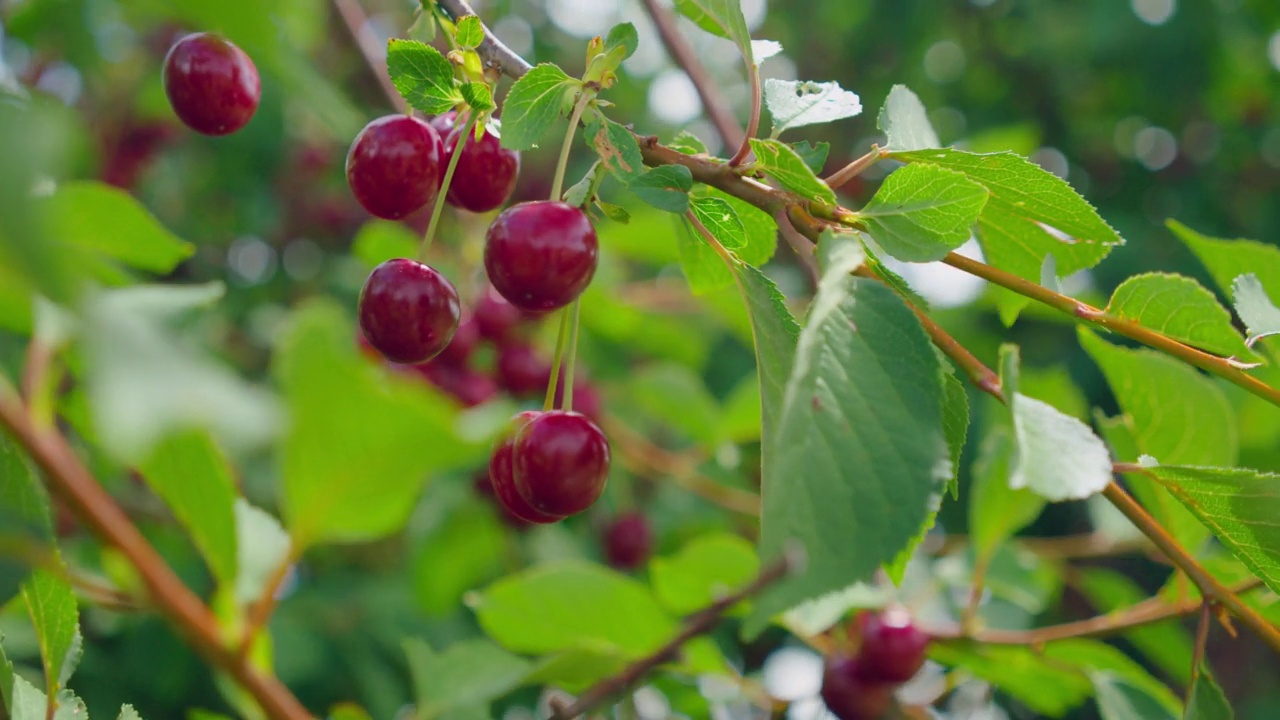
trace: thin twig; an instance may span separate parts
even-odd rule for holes
[[[484,38],[476,49],[481,57],[510,77],[518,79],[531,69],[531,65],[494,36],[487,26],[484,26]],[[477,14],[465,0],[435,0],[450,16],[456,20],[464,16]]]
[[[868,153],[856,159],[823,180],[825,184],[834,189],[841,187],[883,158],[887,156],[887,152],[882,150],[878,145],[873,144]]]
[[[1191,679],[1186,691],[1185,704],[1189,706],[1191,702],[1191,696],[1196,682],[1200,675],[1203,664],[1212,617],[1213,604],[1208,599],[1201,599],[1200,606],[1200,616],[1197,627],[1190,675]]]
[[[770,585],[792,572],[796,563],[784,556],[766,567],[753,582],[741,589],[716,601],[688,618],[683,629],[655,652],[633,663],[619,673],[600,681],[585,691],[570,706],[554,708],[550,717],[554,720],[571,720],[594,710],[612,698],[629,690],[658,666],[676,659],[682,647],[691,640],[710,631],[720,622],[726,611],[741,601],[756,595]]]
[[[669,9],[657,0],[642,0],[644,6],[653,22],[664,45],[671,56],[690,78],[702,102],[703,107],[726,148],[739,144],[744,136],[743,128],[734,116],[730,104],[704,66],[698,59],[693,49],[680,33],[674,16]]]
[[[249,657],[256,636],[266,626],[277,606],[281,588],[297,560],[298,547],[291,543],[285,557],[272,571],[266,582],[258,599],[249,607],[238,650],[241,657]]]
[[[1118,556],[1140,552],[1151,545],[1145,537],[1133,539],[1117,540],[1099,531],[1081,534],[1057,537],[1025,537],[1013,538],[1012,542],[1029,551],[1044,558],[1063,559],[1092,559]],[[970,540],[967,536],[952,534],[946,536],[935,550],[930,551],[936,555],[948,555],[961,550],[969,544]]]
[[[365,60],[367,65],[376,78],[388,99],[397,111],[404,112],[407,106],[405,101],[395,87],[389,75],[384,58],[384,47],[372,29],[358,0],[333,0],[333,5],[339,16]]]
[[[747,72],[752,91],[751,104],[751,113],[745,133],[737,151],[728,162],[729,166],[735,168],[743,164],[751,153],[750,140],[756,136],[759,124],[762,99],[762,91],[758,65],[748,63]]]

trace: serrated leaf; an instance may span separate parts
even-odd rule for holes
[[[496,106],[490,86],[486,83],[480,82],[469,82],[461,85],[459,91],[464,101],[474,110],[478,112],[486,112],[494,110]]]
[[[633,23],[628,22],[614,25],[605,38],[602,53],[609,54],[619,48],[626,48],[618,60],[620,62],[632,56],[638,47],[638,34]]]
[[[388,72],[394,85],[410,106],[429,115],[438,115],[451,109],[464,101],[454,76],[453,67],[443,55],[433,47],[417,41],[392,38],[388,42],[387,62]]]
[[[685,615],[695,612],[731,591],[750,582],[758,573],[759,563],[752,545],[740,536],[721,533],[700,536],[691,541],[673,555],[656,557],[649,562],[650,578],[656,597],[669,611],[678,615]]]
[[[1204,670],[1200,670],[1194,679],[1185,713],[1182,720],[1234,720],[1234,713],[1222,689],[1210,675]]]
[[[836,82],[817,82],[785,80],[770,78],[765,80],[763,90],[765,103],[773,120],[771,136],[775,138],[788,129],[831,122],[861,114],[862,106],[858,95],[844,89]]]
[[[751,40],[752,56],[756,63],[759,64],[772,57],[779,55],[783,51],[783,47],[780,42],[765,39]]]
[[[730,286],[734,283],[734,275],[721,256],[683,216],[674,220],[674,229],[681,268],[689,284],[690,290],[696,295],[705,295]]]
[[[600,115],[589,127],[586,136],[588,143],[599,156],[603,166],[625,184],[634,180],[645,172],[642,155],[639,146],[631,132],[623,126]]]
[[[529,150],[535,147],[544,135],[567,110],[579,85],[579,81],[572,79],[554,64],[544,63],[535,66],[512,85],[503,103],[503,113],[504,121],[501,142],[502,147],[514,150]]]
[[[905,262],[928,262],[941,259],[971,238],[972,229],[988,199],[987,189],[959,173],[933,166],[920,164],[905,166],[886,177],[873,199],[858,213],[872,237],[890,255]]]
[[[129,704],[126,704],[122,706],[116,720],[142,720],[142,719],[133,706]]]
[[[675,0],[676,8],[706,31],[733,41],[738,47],[749,66],[754,63],[750,34],[740,4],[740,0]]]
[[[688,168],[681,165],[668,165],[649,169],[628,183],[628,187],[639,199],[652,206],[670,213],[682,214],[689,209],[689,192],[692,187],[692,175]]]
[[[762,266],[772,258],[776,250],[778,229],[773,219],[768,213],[745,201],[716,189],[707,187],[706,192],[708,197],[719,199],[726,203],[733,211],[744,228],[745,244],[734,250],[734,255],[743,262],[756,267]]]
[[[23,584],[22,595],[35,628],[46,680],[47,695],[56,695],[66,684],[79,661],[82,650],[82,639],[79,627],[79,614],[75,595],[67,579],[59,572],[37,568]]]
[[[887,135],[886,149],[893,153],[938,148],[942,145],[928,118],[926,109],[915,93],[905,86],[900,84],[893,86],[885,101],[877,120],[877,127]]]
[[[1129,277],[1114,291],[1106,309],[1109,314],[1132,321],[1183,342],[1218,355],[1248,357],[1252,354],[1233,325],[1230,315],[1210,292],[1193,279],[1184,276],[1161,273],[1148,273]]]
[[[236,526],[237,568],[233,597],[240,606],[246,606],[258,600],[265,591],[267,584],[280,565],[288,559],[292,541],[277,519],[265,511],[252,505],[243,498],[236,498],[234,512]]]
[[[476,49],[484,39],[484,29],[479,17],[471,14],[458,19],[455,28],[455,40],[459,46],[465,49]]]
[[[1256,275],[1264,288],[1280,289],[1280,247],[1248,239],[1225,239],[1206,236],[1174,220],[1170,220],[1165,224],[1185,244],[1207,269],[1214,282],[1224,294],[1230,293],[1236,278],[1242,275],[1252,273]]]
[[[142,475],[150,486],[165,502],[189,534],[221,585],[234,583],[237,571],[237,548],[234,509],[236,492],[230,465],[207,432],[189,431],[171,435],[163,440],[139,467]]]
[[[1112,481],[1112,462],[1106,446],[1088,426],[1045,403],[1017,392],[1018,352],[1015,346],[1004,346],[1001,350],[1001,380],[1007,407],[1012,419],[1016,444],[1011,464],[1009,486],[1013,489],[1027,488],[1050,501],[1081,499],[1100,491]]]
[[[952,472],[948,485],[948,491],[954,499],[958,499],[960,460],[967,440],[970,411],[968,396],[965,386],[953,373],[945,371],[944,364],[943,381],[944,388],[943,403],[943,423],[950,453]]]
[[[1037,518],[1046,504],[1045,499],[1027,488],[1015,489],[1009,486],[1015,445],[1014,439],[1005,427],[996,426],[984,441],[972,473],[974,481],[969,502],[969,529],[976,564],[985,564],[1000,546]]]
[[[756,159],[753,166],[766,174],[786,189],[808,199],[831,205],[837,204],[834,191],[819,179],[814,172],[795,151],[785,144],[775,140],[763,140],[752,137],[750,144]]]
[[[284,517],[291,534],[301,548],[319,542],[348,542],[378,538],[401,527],[430,472],[461,466],[483,454],[478,438],[464,439],[455,423],[456,410],[443,398],[412,379],[392,376],[360,359],[353,344],[354,330],[336,306],[316,302],[297,311],[277,350],[275,369],[291,412],[291,422],[281,448]]]
[[[519,686],[533,667],[533,663],[507,652],[488,640],[475,639],[458,642],[439,652],[435,651],[424,641],[410,638],[404,645],[414,689],[418,716],[429,719],[439,717],[451,710],[483,705]]]
[[[828,235],[824,240],[825,271],[798,342],[776,428],[765,427],[760,550],[761,559],[777,558],[791,542],[805,547],[806,568],[762,593],[745,632],[756,632],[772,615],[868,578],[880,566],[895,559],[937,507],[951,472],[941,404],[941,373],[938,357],[914,313],[886,285],[849,274],[864,261],[859,243]]]
[[[826,142],[819,142],[813,145],[808,141],[799,141],[790,146],[804,162],[816,175],[821,175],[830,151],[830,144]]]
[[[800,327],[785,304],[785,299],[772,281],[755,267],[740,265],[732,269],[750,317],[761,397],[762,419],[762,437],[773,438],[780,420],[785,390],[791,373]],[[762,445],[761,452],[766,461],[773,451],[771,447]]]
[[[692,155],[705,154],[709,152],[707,147],[703,141],[695,135],[686,130],[681,130],[671,141],[667,146],[684,154]]]
[[[1271,300],[1255,273],[1248,273],[1237,277],[1233,282],[1232,289],[1233,302],[1237,313],[1247,328],[1249,335],[1249,346],[1264,337],[1280,334],[1280,310]]]
[[[194,246],[180,239],[167,229],[129,193],[104,183],[89,181],[61,183],[53,195],[38,202],[39,209],[46,214],[48,221],[47,231],[51,240],[68,245],[77,250],[96,253],[138,269],[161,274],[168,273],[194,252]]]
[[[1280,515],[1280,475],[1241,468],[1231,468],[1161,465],[1147,469],[1146,473],[1158,480],[1238,558],[1274,592],[1280,592],[1280,526],[1275,521]]]
[[[702,197],[691,200],[689,209],[693,214],[722,246],[731,251],[738,250],[746,245],[746,229],[730,204],[720,198],[710,197]]]

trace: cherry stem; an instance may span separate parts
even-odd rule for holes
[[[554,409],[554,402],[558,381],[559,373],[564,353],[569,324],[571,309],[567,307],[561,311],[561,318],[557,338],[555,352],[543,408],[544,412]]]
[[[564,410],[573,411],[573,394],[576,354],[579,333],[580,319],[581,297],[575,299],[572,305],[572,321],[568,343],[568,357],[565,366],[565,375],[563,401],[562,405]]]
[[[584,88],[573,110],[569,120],[569,124],[559,157],[553,183],[550,194],[550,200],[557,201],[561,199],[562,190],[564,178],[573,141],[578,125],[587,105],[594,96],[595,92]]]
[[[478,116],[472,113],[452,153],[446,169],[430,220],[419,250],[419,260],[425,262],[446,203],[447,193],[461,154],[474,129]]]
[[[759,72],[759,66],[753,63],[748,63],[748,73],[752,91],[752,100],[751,113],[745,133],[740,146],[728,163],[730,167],[738,167],[744,162],[750,153],[750,140],[756,135],[759,125],[762,96],[761,82]]]

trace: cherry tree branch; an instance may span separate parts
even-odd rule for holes
[[[758,594],[770,585],[794,571],[800,562],[785,556],[763,569],[754,581],[739,590],[716,601],[687,618],[684,628],[656,651],[630,665],[619,673],[601,681],[586,690],[570,706],[553,708],[551,720],[571,720],[598,708],[610,699],[631,689],[657,667],[678,658],[681,648],[691,640],[712,630],[723,618],[725,612],[740,602]]]
[[[385,48],[372,30],[367,17],[357,0],[333,0],[333,6],[365,60],[370,71],[376,78],[384,93],[397,111],[404,112],[407,106],[405,101],[396,89],[389,75],[384,58]]]
[[[289,690],[275,678],[261,673],[224,643],[217,621],[199,597],[182,582],[143,536],[129,517],[91,474],[62,435],[54,428],[44,428],[35,424],[18,397],[0,386],[0,423],[27,452],[42,472],[53,494],[61,498],[84,525],[127,558],[136,570],[156,609],[174,625],[198,653],[212,665],[227,673],[255,699],[269,718],[276,720],[309,720],[312,716]]]
[[[488,26],[484,24],[484,38],[476,49],[481,57],[510,77],[517,79],[529,71],[532,66],[493,35]],[[447,12],[455,21],[467,15],[478,15],[465,0],[435,0],[436,4]]]
[[[680,33],[674,16],[671,11],[658,0],[641,0],[668,52],[689,77],[701,99],[703,107],[725,146],[730,147],[741,142],[744,135],[743,129],[733,114],[730,104],[697,56],[689,43]]]

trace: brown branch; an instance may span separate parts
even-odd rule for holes
[[[298,547],[291,543],[287,553],[283,559],[274,569],[264,585],[261,595],[249,608],[238,651],[241,657],[248,657],[252,649],[254,638],[264,628],[274,612],[278,602],[279,591],[288,576],[289,571],[297,560]]]
[[[868,153],[854,160],[822,181],[832,189],[841,187],[883,158],[887,156],[888,152],[883,150],[877,145],[873,144]]]
[[[1195,640],[1190,677],[1191,681],[1187,688],[1184,703],[1189,706],[1191,702],[1191,696],[1203,666],[1209,631],[1212,618],[1213,604],[1206,599],[1201,598],[1200,613]]]
[[[476,49],[478,53],[490,63],[499,69],[507,76],[518,79],[531,69],[531,65],[494,36],[488,27],[484,25],[484,38]],[[456,20],[468,15],[477,15],[466,0],[435,0],[437,4]]]
[[[0,396],[0,423],[28,453],[42,471],[52,492],[63,500],[79,519],[103,541],[123,554],[135,568],[154,605],[207,661],[229,674],[259,703],[266,715],[274,720],[307,720],[312,717],[291,692],[274,677],[261,674],[224,644],[216,619],[198,596],[179,579],[142,535],[132,521],[90,473],[63,436],[53,429],[40,428],[34,424],[17,397],[6,393]]]
[[[1180,569],[1195,583],[1204,598],[1222,605],[1257,633],[1275,652],[1280,652],[1280,630],[1268,622],[1252,608],[1241,601],[1235,593],[1225,587],[1209,573],[1136,501],[1116,483],[1112,482],[1101,493],[1133,523]]]
[[[1116,540],[1102,533],[1094,532],[1084,534],[1056,537],[1020,537],[1011,539],[1021,547],[1041,557],[1055,559],[1089,559],[1111,557],[1140,552],[1151,545],[1145,538],[1130,540]],[[952,534],[945,537],[939,547],[931,552],[936,555],[945,555],[957,552],[966,547],[970,542],[968,536]]]
[[[673,15],[669,9],[658,0],[641,0],[658,31],[660,37],[669,54],[690,78],[702,102],[703,107],[726,148],[739,144],[744,136],[744,131],[732,112],[729,103],[696,55],[693,49],[680,33]]]
[[[738,150],[729,160],[729,166],[735,168],[740,166],[751,153],[750,140],[756,136],[759,124],[762,99],[762,90],[758,66],[753,63],[748,63],[747,71],[752,92],[751,105],[751,113],[746,130]]]
[[[655,652],[633,663],[619,673],[600,681],[585,691],[570,706],[553,708],[551,720],[571,720],[594,710],[610,699],[631,689],[649,673],[662,664],[675,660],[683,646],[691,640],[712,630],[720,621],[728,609],[745,599],[755,596],[767,587],[793,571],[798,563],[785,556],[768,566],[748,585],[735,592],[716,601],[688,618],[683,629]]]
[[[389,75],[384,58],[384,48],[368,23],[368,19],[357,0],[333,0],[333,5],[339,16],[365,60],[371,72],[375,76],[388,99],[397,111],[404,112],[407,106],[405,101],[395,87]]]

